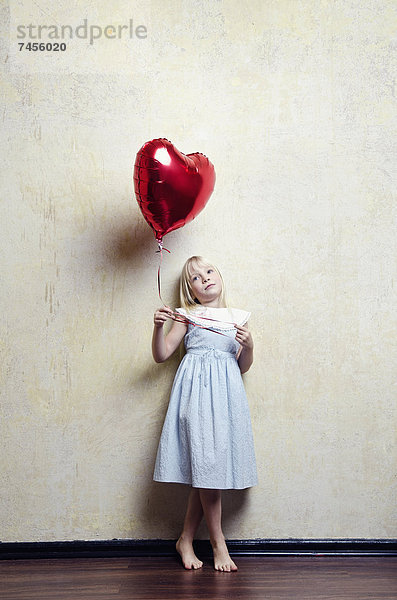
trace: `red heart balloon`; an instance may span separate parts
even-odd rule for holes
[[[134,167],[134,184],[136,197],[143,215],[146,220],[155,232],[156,239],[161,242],[163,236],[171,231],[181,227],[196,217],[206,204],[214,188],[215,182],[215,168],[205,155],[196,153],[186,155],[178,151],[170,141],[162,138],[150,141],[144,144],[137,154]]]

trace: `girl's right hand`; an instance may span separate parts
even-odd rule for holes
[[[162,328],[167,319],[174,319],[174,317],[173,312],[171,308],[167,306],[166,306],[159,308],[154,314],[154,324],[156,328]]]

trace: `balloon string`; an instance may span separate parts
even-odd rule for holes
[[[162,299],[161,292],[161,268],[163,257],[163,250],[168,251],[166,252],[171,253],[168,249],[164,248],[162,240],[157,240],[159,249],[155,252],[160,254],[160,262],[159,264],[157,276],[158,288],[159,297],[164,306],[166,306],[164,300]]]
[[[175,311],[172,311],[174,321],[181,322],[197,327],[208,330],[221,335],[227,337],[224,333],[194,322],[188,318]],[[160,261],[158,269],[157,277],[158,291],[159,297],[164,306],[166,305],[161,295],[161,269],[163,257],[163,252],[164,250],[169,253],[171,253],[171,251],[163,247],[163,243],[162,240],[157,240],[159,248],[156,252],[160,254]],[[208,321],[230,324],[235,325],[233,322],[222,321],[220,320],[201,316],[198,318]]]

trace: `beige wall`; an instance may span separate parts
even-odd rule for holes
[[[1,541],[176,537],[182,522],[186,491],[182,487],[151,482],[155,453],[178,356],[161,366],[153,363],[150,348],[152,313],[159,304],[156,287],[157,246],[133,196],[132,168],[136,152],[147,139],[165,136],[184,152],[202,151],[213,161],[217,174],[215,192],[196,221],[164,238],[172,253],[164,258],[163,295],[168,303],[177,305],[176,285],[181,265],[190,254],[202,253],[219,265],[226,281],[231,305],[252,310],[251,326],[255,341],[255,363],[245,379],[253,420],[260,484],[248,492],[226,492],[224,528],[228,538],[397,538],[395,509],[396,339],[396,59],[394,39],[397,3],[393,0],[257,0],[245,4],[236,0],[101,2],[24,1],[2,5],[3,122],[2,233],[0,237],[1,275]],[[18,50],[18,24],[82,24],[84,19],[99,26],[130,23],[147,26],[147,39],[68,39],[66,52],[44,54]]]

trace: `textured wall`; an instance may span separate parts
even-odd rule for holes
[[[161,366],[153,363],[150,350],[152,315],[157,306],[155,241],[133,198],[132,167],[137,150],[148,139],[165,136],[184,152],[201,151],[210,157],[217,171],[216,189],[205,210],[193,223],[165,237],[172,254],[164,259],[163,296],[171,304],[177,304],[176,285],[181,265],[193,252],[207,255],[222,269],[232,305],[251,310],[256,359],[245,379],[253,418],[260,484],[250,491],[225,493],[225,532],[228,538],[280,538],[397,537],[395,508],[396,328],[396,76],[395,31],[397,7],[395,0],[256,0],[245,4],[236,0],[125,1],[73,2],[2,2],[2,140],[3,170],[1,200],[3,230],[0,240],[1,272],[1,541],[176,537],[181,526],[186,492],[181,486],[152,483],[151,477],[159,434],[178,357]],[[128,25],[130,20],[147,28],[147,36],[68,40],[64,53],[19,51],[16,26],[33,24]]]

